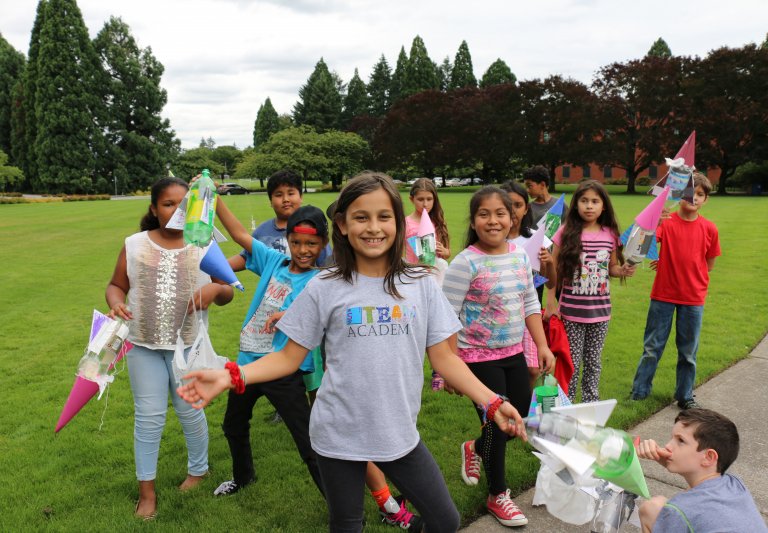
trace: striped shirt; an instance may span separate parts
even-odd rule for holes
[[[533,283],[529,258],[523,250],[509,242],[509,253],[491,256],[474,246],[470,246],[455,257],[446,272],[442,290],[464,326],[458,336],[459,355],[467,362],[476,362],[499,359],[522,352],[522,343],[526,317],[541,310]]]
[[[609,321],[611,312],[610,285],[609,267],[612,253],[618,248],[618,237],[610,229],[602,227],[598,232],[582,232],[581,237],[582,245],[581,264],[571,280],[563,280],[563,288],[559,302],[562,317],[574,322],[593,323]],[[552,241],[560,247],[563,227],[562,225],[553,237]]]

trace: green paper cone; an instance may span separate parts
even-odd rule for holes
[[[650,496],[642,468],[636,453],[633,453],[631,461],[629,465],[623,472],[616,474],[601,472],[598,467],[595,471],[595,476],[608,481],[630,492],[637,494],[646,498],[650,498]]]

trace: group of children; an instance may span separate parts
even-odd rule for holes
[[[520,413],[527,414],[533,381],[542,372],[551,372],[555,362],[544,335],[540,300],[534,286],[530,260],[521,245],[532,234],[534,206],[552,200],[532,192],[533,175],[525,177],[534,202],[519,184],[482,187],[471,199],[465,249],[450,263],[441,288],[428,267],[418,266],[406,242],[426,213],[435,225],[437,257],[450,258],[449,235],[433,181],[417,180],[409,194],[415,211],[406,218],[399,192],[389,176],[367,171],[350,180],[330,209],[331,231],[321,210],[301,205],[301,180],[285,170],[269,179],[268,193],[277,218],[265,223],[271,231],[271,247],[249,233],[219,198],[216,215],[245,253],[229,260],[236,269],[248,268],[261,278],[242,326],[237,364],[228,362],[226,370],[191,372],[188,384],[175,390],[171,372],[153,377],[152,394],[166,401],[169,390],[183,426],[189,450],[189,475],[182,488],[195,487],[207,470],[207,428],[202,408],[223,391],[230,390],[223,428],[233,458],[233,478],[217,487],[216,495],[232,494],[255,480],[249,433],[252,410],[259,397],[266,396],[282,416],[315,483],[328,503],[330,531],[360,531],[363,524],[363,485],[367,483],[385,522],[410,530],[456,531],[460,520],[439,468],[416,431],[423,381],[424,353],[446,390],[469,396],[482,424],[479,438],[461,444],[462,479],[476,486],[483,466],[488,478],[488,511],[506,526],[524,525],[528,520],[512,501],[504,478],[506,442],[512,437],[527,438]],[[597,401],[601,353],[610,317],[610,277],[627,278],[635,272],[622,258],[617,220],[604,186],[588,180],[577,187],[552,251],[540,250],[541,273],[549,279],[546,314],[560,314],[565,324],[575,368],[568,394],[575,398],[582,369],[582,400]],[[163,343],[141,335],[170,320],[173,332],[189,324],[188,311],[227,303],[232,297],[231,288],[216,280],[183,278],[190,268],[169,276],[169,257],[193,257],[180,232],[164,228],[186,191],[185,182],[168,178],[155,184],[149,214],[158,220],[127,240],[106,295],[112,314],[131,321],[131,341],[168,366],[175,339]],[[151,386],[134,350],[127,354],[136,411],[136,462],[141,494],[135,514],[149,518],[155,515],[154,474],[165,413],[154,423],[155,441],[144,437],[145,389]],[[695,203],[681,202],[680,213],[663,222],[658,234],[663,247],[656,280],[669,268],[668,261],[680,259],[675,232],[666,226],[680,219],[702,225],[702,249],[683,258],[692,262],[703,256],[709,270],[719,252],[716,228],[695,214],[711,190],[705,177],[697,175]],[[664,344],[657,329],[646,333],[646,347],[633,388],[633,399],[646,397]],[[682,407],[691,408],[693,377],[684,375],[675,394]],[[307,402],[305,378],[316,370],[325,373],[313,404]],[[669,317],[678,312],[678,338],[688,303],[673,301]],[[695,368],[695,346],[680,356]],[[398,488],[403,497],[392,498],[386,477]],[[410,501],[421,516],[410,513],[406,501]],[[328,257],[329,232],[334,246]],[[700,278],[706,293],[706,270]]]

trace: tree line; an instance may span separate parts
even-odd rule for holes
[[[219,175],[262,180],[273,171],[288,165],[306,176],[338,184],[343,177],[364,168],[382,168],[396,175],[457,176],[480,175],[487,182],[506,180],[526,165],[543,164],[553,170],[560,165],[597,165],[625,169],[628,190],[634,192],[637,178],[651,166],[674,154],[693,128],[697,131],[697,167],[719,167],[721,193],[736,170],[748,162],[768,161],[768,93],[763,89],[768,72],[768,44],[714,49],[703,58],[675,56],[661,38],[653,44],[645,57],[600,67],[589,85],[557,75],[520,81],[501,58],[492,63],[478,80],[475,75],[468,43],[462,41],[454,57],[433,62],[422,39],[416,35],[407,54],[402,46],[393,68],[382,53],[365,82],[357,69],[347,83],[321,58],[298,93],[292,112],[279,114],[268,97],[256,112],[252,147],[218,146],[213,138],[203,138],[197,148],[182,150],[169,121],[159,116],[168,98],[160,83],[164,68],[148,48],[139,47],[126,24],[113,16],[91,41],[75,0],[40,0],[26,58],[0,36],[0,189],[55,193],[109,192],[145,189],[170,166],[177,175],[188,178],[206,166]]]

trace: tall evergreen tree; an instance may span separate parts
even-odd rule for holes
[[[406,73],[408,66],[409,60],[404,48],[405,47],[401,47],[396,64],[396,66],[391,78],[390,95],[389,101],[391,105],[402,99],[406,96],[404,93]]]
[[[491,64],[484,74],[480,82],[480,87],[485,88],[490,86],[516,82],[517,81],[516,77],[504,61],[499,58]]]
[[[366,85],[359,76],[357,67],[354,74],[347,87],[347,93],[344,99],[342,115],[342,128],[347,129],[353,118],[369,114],[370,103],[367,91]]]
[[[102,123],[106,143],[99,154],[97,169],[102,178],[96,188],[104,189],[104,185],[109,186],[104,177],[110,174],[127,190],[140,190],[149,187],[163,172],[165,164],[177,156],[179,144],[168,120],[161,117],[161,112],[167,101],[167,92],[159,85],[165,68],[153,55],[150,48],[140,48],[134,38],[128,25],[119,18],[111,17],[93,41],[105,77],[101,85],[105,114]]]
[[[425,45],[421,37],[417,35],[413,40],[410,52],[402,90],[401,97],[406,97],[426,90],[439,88],[439,83],[437,69],[434,62],[430,59]]]
[[[452,65],[448,56],[446,56],[441,64],[437,68],[439,84],[439,89],[444,92],[451,88],[450,86],[451,82],[451,74],[453,70],[453,65]]]
[[[278,114],[273,106],[269,97],[267,97],[264,103],[259,107],[256,120],[254,126],[253,143],[255,149],[267,142],[270,136],[280,130],[280,126]]]
[[[468,46],[465,40],[463,40],[456,54],[450,80],[450,88],[455,89],[467,87],[477,87],[477,80],[474,74],[473,69],[472,61]]]
[[[74,0],[49,0],[44,24],[40,32],[37,65],[38,72],[35,107],[36,132],[34,150],[39,170],[33,182],[33,189],[48,192],[86,192],[91,190],[95,169],[95,155],[91,148],[100,145],[95,120],[103,116],[98,88],[100,66],[81,13]]]
[[[25,59],[22,53],[18,51],[0,35],[0,149],[7,154],[11,154],[11,141],[12,123],[11,119],[13,104],[13,94],[14,88],[21,80],[25,64]]]
[[[31,188],[37,174],[37,159],[35,153],[35,143],[37,132],[37,124],[35,112],[36,107],[38,76],[38,58],[40,50],[40,34],[45,23],[48,4],[48,0],[40,0],[37,7],[37,11],[30,38],[30,44],[27,56],[27,63],[18,95],[22,102],[15,115],[13,131],[15,140],[12,144],[12,158],[22,169],[26,178],[25,188]]]
[[[761,45],[760,48],[765,50],[768,49],[768,32],[765,39]]]
[[[672,57],[672,52],[668,45],[663,38],[660,37],[653,43],[646,56],[657,57]]]
[[[297,125],[309,125],[322,132],[331,129],[339,129],[342,106],[342,98],[339,88],[339,80],[333,77],[322,57],[316,65],[306,84],[299,89],[299,100],[294,107],[294,119]]]
[[[385,115],[389,108],[390,102],[390,89],[392,81],[391,70],[383,53],[379,60],[374,66],[367,87],[370,105],[370,114],[375,117],[381,117]]]

